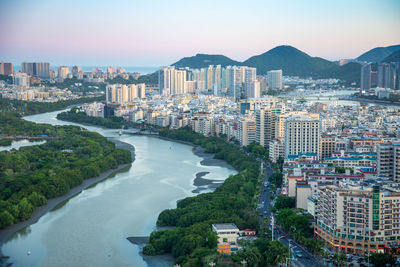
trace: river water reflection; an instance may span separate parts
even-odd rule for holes
[[[164,209],[176,207],[176,200],[193,195],[193,180],[197,172],[211,172],[203,178],[222,180],[235,173],[232,169],[216,166],[203,166],[199,163],[203,159],[193,154],[191,146],[159,139],[154,137],[118,135],[117,130],[108,130],[91,126],[83,126],[90,130],[98,132],[107,137],[114,137],[135,147],[136,158],[129,170],[118,173],[111,178],[105,180],[79,194],[45,215],[36,223],[15,234],[2,248],[3,254],[9,256],[14,266],[148,266],[139,254],[139,248],[125,239],[129,236],[147,236],[154,228],[158,214]],[[59,125],[74,124],[56,120],[56,112],[25,117],[30,121]],[[28,250],[31,254],[27,255]]]

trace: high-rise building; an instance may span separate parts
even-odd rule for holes
[[[378,252],[383,253],[385,248],[390,248],[393,243],[397,245],[400,238],[400,226],[399,222],[400,210],[398,207],[400,200],[400,194],[398,189],[387,186],[363,186],[348,184],[342,182],[338,184],[332,185],[319,186],[318,191],[318,200],[316,206],[316,220],[314,232],[317,238],[324,241],[326,245],[341,253],[358,254],[364,255]]]
[[[309,115],[295,115],[288,117],[285,121],[285,158],[287,159],[289,156],[310,153],[316,154],[317,158],[319,154],[319,146],[321,131],[321,126],[320,121]]]
[[[383,177],[388,178],[396,182],[400,182],[400,142],[390,142],[386,143],[379,143],[377,146],[377,171],[378,177]]]
[[[369,64],[363,64],[361,67],[361,74],[360,89],[363,90],[369,90],[371,87],[371,65]]]
[[[283,88],[282,83],[282,70],[272,70],[267,72],[267,77],[268,89],[273,90],[280,90]]]
[[[58,67],[58,78],[62,80],[67,78],[69,73],[69,68],[66,66],[62,66]]]
[[[319,154],[321,159],[323,159],[326,157],[331,157],[333,152],[335,152],[336,144],[336,140],[335,136],[331,136],[325,135],[326,136],[321,136],[320,141],[320,150]]]
[[[390,64],[386,63],[384,63],[378,65],[377,82],[377,87],[384,88],[390,88],[391,86],[391,84],[390,80],[391,76]]]
[[[256,84],[258,84],[258,88],[255,88],[254,85],[255,82],[259,82],[256,79],[256,68],[246,67],[244,69],[244,90],[242,99],[243,98],[251,98],[258,97],[254,95],[258,95],[259,98],[259,83]],[[254,88],[258,90],[258,92],[255,92]]]
[[[27,73],[21,73],[19,72],[12,75],[13,80],[13,84],[17,86],[24,87],[29,87],[29,75],[25,74]]]
[[[239,126],[239,141],[241,146],[247,146],[252,143],[256,141],[256,122],[254,117],[245,117],[240,121]]]
[[[73,76],[73,77],[77,78],[82,71],[81,67],[79,66],[73,66],[71,70],[71,72]]]
[[[214,81],[214,66],[212,65],[210,65],[207,70],[206,75],[207,75],[206,84],[206,89],[211,90],[213,89]]]
[[[259,144],[263,146],[268,147],[270,142],[271,141],[276,138],[276,128],[278,124],[278,118],[281,111],[280,107],[273,106],[268,107],[263,107],[256,111],[256,140]]]
[[[6,63],[2,61],[0,63],[0,74],[3,75],[9,75],[13,73],[14,72],[13,69],[13,63]]]
[[[222,82],[222,70],[221,65],[217,65],[215,68],[214,75],[214,84],[213,88],[214,92],[214,95],[218,95],[217,96],[221,94]]]
[[[186,76],[187,78],[186,70],[179,69],[175,69],[175,67],[164,67],[159,70],[159,86],[160,94],[165,95],[174,95],[185,94],[187,93],[186,86]],[[198,73],[193,73],[194,76],[198,75]]]
[[[378,75],[377,71],[371,71],[370,75],[371,79],[371,88],[373,88],[377,87],[377,79]]]
[[[185,94],[187,93],[186,88],[186,70],[175,70],[174,73],[174,86],[171,91],[171,94],[174,95],[178,95]]]
[[[38,77],[44,79],[49,79],[50,77],[50,63],[46,62],[23,62],[22,65],[22,72],[29,74],[29,75]]]
[[[259,98],[261,93],[260,92],[260,82],[257,80],[256,80],[251,83],[250,88],[251,89],[247,90],[247,98]]]
[[[109,103],[113,103],[124,104],[133,102],[136,99],[141,98],[145,98],[145,84],[143,83],[141,84],[130,84],[126,85],[122,84],[111,84],[106,86],[106,102]]]
[[[395,90],[399,90],[400,88],[400,62],[391,62],[390,65],[391,72],[390,73],[390,88],[394,89]]]

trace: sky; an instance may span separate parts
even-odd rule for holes
[[[198,53],[223,54],[235,60],[242,61],[252,56],[261,54],[279,45],[291,45],[311,55],[333,60],[344,58],[354,58],[373,47],[400,44],[400,0],[394,0],[258,0],[133,0],[0,0],[0,59],[18,65],[24,61],[46,61],[53,65],[114,66],[159,66],[171,64],[186,56],[192,56]]]

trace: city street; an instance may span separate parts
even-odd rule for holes
[[[318,262],[311,253],[310,253],[303,247],[296,242],[295,242],[293,238],[285,233],[280,227],[276,226],[276,228],[274,231],[274,239],[279,240],[283,245],[289,246],[289,241],[291,248],[290,254],[292,258],[292,265],[295,266],[320,267],[324,266]],[[271,223],[271,207],[275,201],[270,199],[271,193],[268,179],[270,175],[272,175],[273,171],[269,163],[265,163],[265,178],[263,183],[263,187],[260,194],[260,211],[262,219],[269,218],[269,229],[272,230]],[[296,256],[301,254],[301,257]]]

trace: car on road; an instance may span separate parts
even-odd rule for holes
[[[297,257],[302,258],[304,256],[301,254],[296,254]]]

